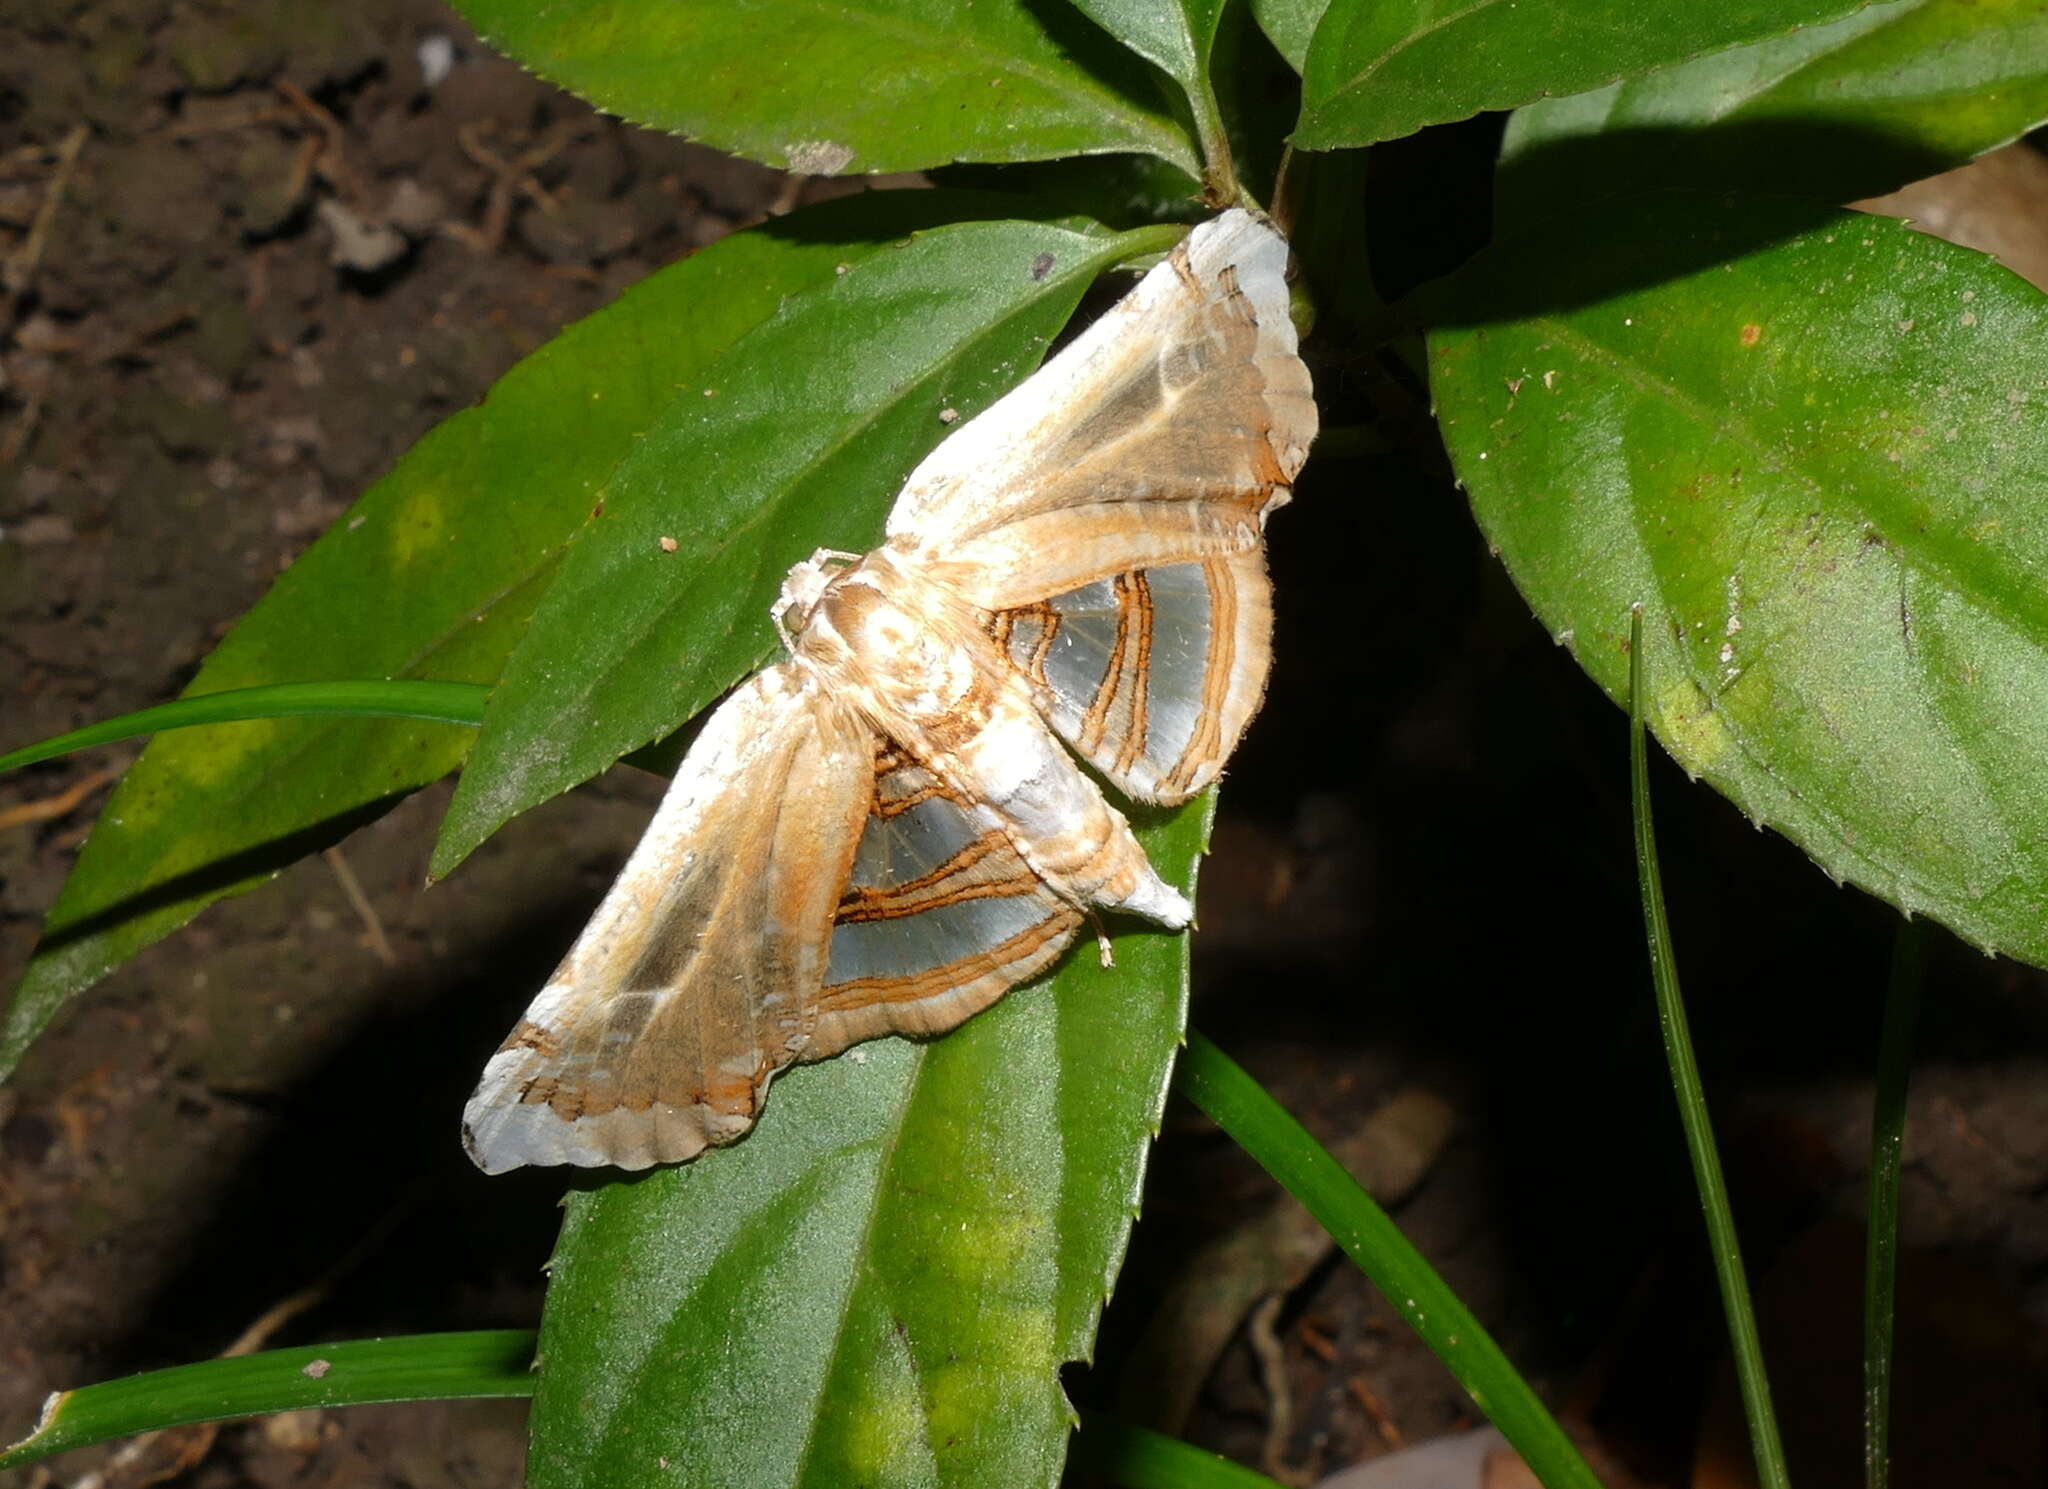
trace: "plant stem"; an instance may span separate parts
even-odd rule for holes
[[[409,680],[365,680],[267,685],[193,696],[127,714],[0,755],[0,770],[19,768],[80,750],[177,728],[298,716],[330,716],[406,718],[474,727],[480,723],[489,689],[480,685]]]
[[[1673,1087],[1705,1219],[1753,1449],[1763,1489],[1790,1489],[1781,1440],[1772,1408],[1764,1362],[1736,1232],[1685,1014],[1662,890],[1649,795],[1646,734],[1642,710],[1642,609],[1636,606],[1631,619],[1630,686],[1630,764],[1639,883],[1659,1015]]]
[[[1083,1413],[1081,1427],[1073,1449],[1073,1461],[1129,1489],[1284,1489],[1275,1480],[1228,1459],[1172,1437],[1094,1413]]]
[[[1241,192],[1227,133],[1223,123],[1219,104],[1206,65],[1198,69],[1198,82],[1185,90],[1203,159],[1204,200],[1212,207],[1224,207],[1239,204]]]
[[[1892,1368],[1896,1306],[1899,1191],[1911,1049],[1921,999],[1927,940],[1924,922],[1903,921],[1897,932],[1884,1012],[1873,1103],[1870,1185],[1866,1238],[1864,1389],[1864,1443],[1865,1479],[1868,1489],[1886,1489],[1890,1481],[1889,1429],[1893,1381]]]

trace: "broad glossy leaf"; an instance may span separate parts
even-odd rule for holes
[[[769,610],[787,568],[819,547],[863,551],[875,543],[892,498],[918,459],[948,431],[947,411],[967,418],[1029,372],[1095,276],[1128,254],[1167,246],[1180,230],[1160,227],[1119,236],[1013,221],[942,226],[798,294],[678,393],[598,494],[600,504],[506,670],[442,830],[433,868],[443,874],[510,817],[598,773],[621,755],[675,728],[766,658],[776,643]]]
[[[1595,87],[1724,48],[1832,20],[1863,7],[1863,0],[1721,0],[1712,4],[1647,5],[1633,0],[1335,0],[1315,31],[1304,66],[1304,113],[1293,142],[1309,150],[1360,146],[1405,135],[1425,126]]]
[[[810,175],[915,170],[960,161],[1024,161],[1112,151],[1153,153],[1197,172],[1199,164],[1186,133],[1166,109],[1166,90],[1140,62],[1067,5],[1018,0],[849,0],[756,0],[748,5],[670,3],[666,0],[459,0],[459,7],[485,38],[540,75],[623,117],[690,136],[723,150]]]
[[[288,571],[207,660],[187,696],[276,683],[387,677],[493,683],[599,489],[684,382],[790,294],[919,224],[988,209],[987,197],[916,191],[856,198],[778,220],[660,271],[524,360],[496,384],[485,402],[440,424]],[[393,722],[298,719],[171,735],[154,740],[112,796],[61,895],[0,1032],[0,1077],[67,999],[223,896],[246,891],[463,761],[473,730]]]
[[[1877,194],[1957,166],[2048,119],[2048,11],[2033,0],[1907,0],[1866,10],[1833,23],[1720,53],[1584,94],[1544,100],[1517,111],[1508,127],[1497,190],[1501,220],[1512,223],[1574,208],[1589,199],[1665,186],[1799,192],[1837,203]]]
[[[1086,1358],[1135,1216],[1145,1149],[1157,1127],[1184,1018],[1188,939],[1121,926],[1112,970],[1083,942],[1055,971],[936,1043],[882,1040],[779,1078],[750,1137],[689,1164],[570,1196],[543,1323],[529,1478],[535,1489],[733,1484],[758,1489],[961,1485],[1020,1489],[1057,1483],[1072,1415],[1057,1378],[1063,1362]],[[1140,834],[1162,876],[1188,887],[1208,815],[1205,801]]]
[[[1196,222],[1209,213],[1201,201],[1201,183],[1180,168],[1151,156],[1112,154],[1009,165],[967,165],[945,168],[930,174],[942,185],[1013,194],[1019,214],[1050,221],[1067,216],[1087,218],[1118,229],[1166,221]]]
[[[2048,529],[2048,299],[1989,259],[1879,219],[1786,201],[1671,195],[1620,206],[1495,248],[1461,275],[1431,341],[1432,385],[1452,458],[1483,526],[1540,619],[1612,695],[1625,692],[1630,605],[1645,604],[1646,715],[1678,762],[1799,843],[1827,870],[1985,946],[2048,964]]]
[[[1206,88],[1205,72],[1223,6],[1222,0],[1115,0],[1072,0],[1074,5],[1138,55],[1157,65],[1190,93]]]
[[[1315,31],[1330,4],[1330,0],[1251,0],[1253,13],[1260,28],[1297,74],[1303,72]]]

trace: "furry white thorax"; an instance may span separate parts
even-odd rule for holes
[[[985,647],[979,619],[970,607],[925,577],[914,563],[880,548],[848,565],[823,552],[793,567],[782,588],[790,615],[803,617],[788,638],[792,657],[892,736],[914,733],[972,706],[982,670],[976,664],[976,644]]]

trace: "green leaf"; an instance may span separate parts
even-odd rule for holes
[[[403,718],[474,726],[480,722],[487,689],[470,683],[390,682],[340,682],[263,686],[202,695],[130,713],[1,755],[0,771],[23,767],[79,751],[174,729],[285,717],[324,716]]]
[[[1161,69],[1178,84],[1187,105],[1203,161],[1209,200],[1220,204],[1236,201],[1238,189],[1229,143],[1209,72],[1224,0],[1070,0],[1078,8],[1134,52]]]
[[[1191,1035],[1180,1075],[1181,1090],[1309,1210],[1444,1364],[1548,1489],[1599,1489],[1599,1483],[1562,1429],[1464,1303],[1341,1163],[1239,1066],[1198,1031]]]
[[[1307,150],[1360,146],[1409,134],[1429,124],[1456,121],[1484,110],[1517,106],[1550,95],[1583,91],[1628,76],[1861,10],[1864,0],[1728,0],[1702,5],[1646,5],[1637,0],[1353,0],[1331,6],[1316,30],[1305,61],[1303,118],[1293,142]]]
[[[2048,570],[2048,299],[1988,259],[1880,219],[1778,199],[1745,201],[1671,194],[1583,217],[1574,228],[1502,243],[1461,274],[1431,339],[1431,381],[1448,447],[1482,525],[1540,619],[1613,696],[1626,689],[1626,616],[1644,604],[1648,717],[1678,762],[1799,843],[1825,868],[1912,912],[1931,913],[1977,944],[2043,963],[2048,956],[2048,594],[2039,577]]]
[[[1206,87],[1205,73],[1223,6],[1221,0],[1072,0],[1072,4],[1137,54],[1159,67],[1191,94]]]
[[[52,1395],[34,1432],[0,1454],[0,1472],[65,1451],[169,1427],[294,1409],[319,1409],[385,1402],[527,1396],[533,1392],[533,1333],[523,1329],[423,1335],[309,1346],[217,1359],[138,1375]]]
[[[1259,27],[1280,54],[1298,74],[1304,71],[1313,37],[1331,0],[1251,0],[1253,13]]]
[[[596,774],[624,753],[672,730],[766,658],[776,644],[769,610],[787,568],[820,547],[863,551],[878,539],[884,515],[907,473],[947,430],[946,411],[968,418],[1031,369],[1095,276],[1124,256],[1170,244],[1180,229],[1155,228],[1117,237],[1015,221],[938,227],[787,299],[782,308],[673,397],[601,492],[602,501],[507,669],[441,832],[433,872],[445,873],[509,818]]]
[[[1013,214],[1051,221],[1063,217],[1083,217],[1119,229],[1166,221],[1193,223],[1210,214],[1201,201],[1201,184],[1182,169],[1151,156],[1114,154],[1010,165],[962,165],[934,171],[931,177],[940,184],[1012,194],[1017,206]]]
[[[194,695],[269,684],[376,677],[493,684],[601,487],[684,382],[791,295],[920,224],[1016,204],[970,193],[876,193],[790,215],[667,267],[525,359],[495,386],[485,402],[440,424],[286,573],[213,654],[190,687]],[[472,731],[404,723],[294,720],[156,739],[115,791],[46,925],[44,938],[0,1029],[0,1078],[67,999],[220,898],[250,889],[463,761]]]
[[[961,161],[1008,162],[1117,151],[1155,154],[1195,173],[1200,166],[1185,132],[1168,113],[1153,74],[1066,5],[1018,0],[851,0],[758,0],[746,5],[668,3],[664,0],[461,0],[458,6],[483,36],[532,70],[610,112],[782,168],[809,174],[916,170]]]
[[[1057,1482],[1072,1416],[1057,1379],[1062,1363],[1086,1357],[1136,1213],[1145,1147],[1157,1129],[1186,1007],[1187,937],[1129,929],[1115,939],[1117,966],[1106,970],[1085,941],[1045,978],[933,1044],[884,1039],[777,1080],[758,1128],[743,1142],[675,1168],[573,1194],[550,1278],[528,1475],[535,1489],[689,1483],[775,1486],[1050,1485]],[[1139,833],[1161,876],[1189,888],[1210,812],[1203,801]]]
[[[2017,137],[2048,116],[2048,11],[2031,0],[1906,0],[1868,9],[1837,22],[1721,53],[1576,96],[1543,100],[1517,111],[1509,123],[1496,192],[1502,222],[1515,223],[1575,209],[1589,199],[1669,186],[1799,193],[1838,203],[1881,193],[1956,166]]]

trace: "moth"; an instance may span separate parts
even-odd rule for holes
[[[702,728],[641,842],[581,936],[487,1067],[464,1113],[465,1147],[485,1172],[560,1163],[633,1169],[687,1160],[750,1130],[776,1073],[884,1035],[939,1036],[1053,964],[1094,910],[1129,912],[1176,930],[1191,922],[1191,904],[1156,874],[1126,823],[1078,761],[1136,802],[1183,803],[1215,780],[1264,695],[1272,623],[1263,523],[1286,500],[1318,426],[1289,311],[1286,242],[1264,217],[1234,209],[1196,228],[1127,295],[1017,388],[953,432],[913,471],[887,519],[885,543],[865,556],[821,550],[789,570],[773,614],[790,655],[737,687]]]

